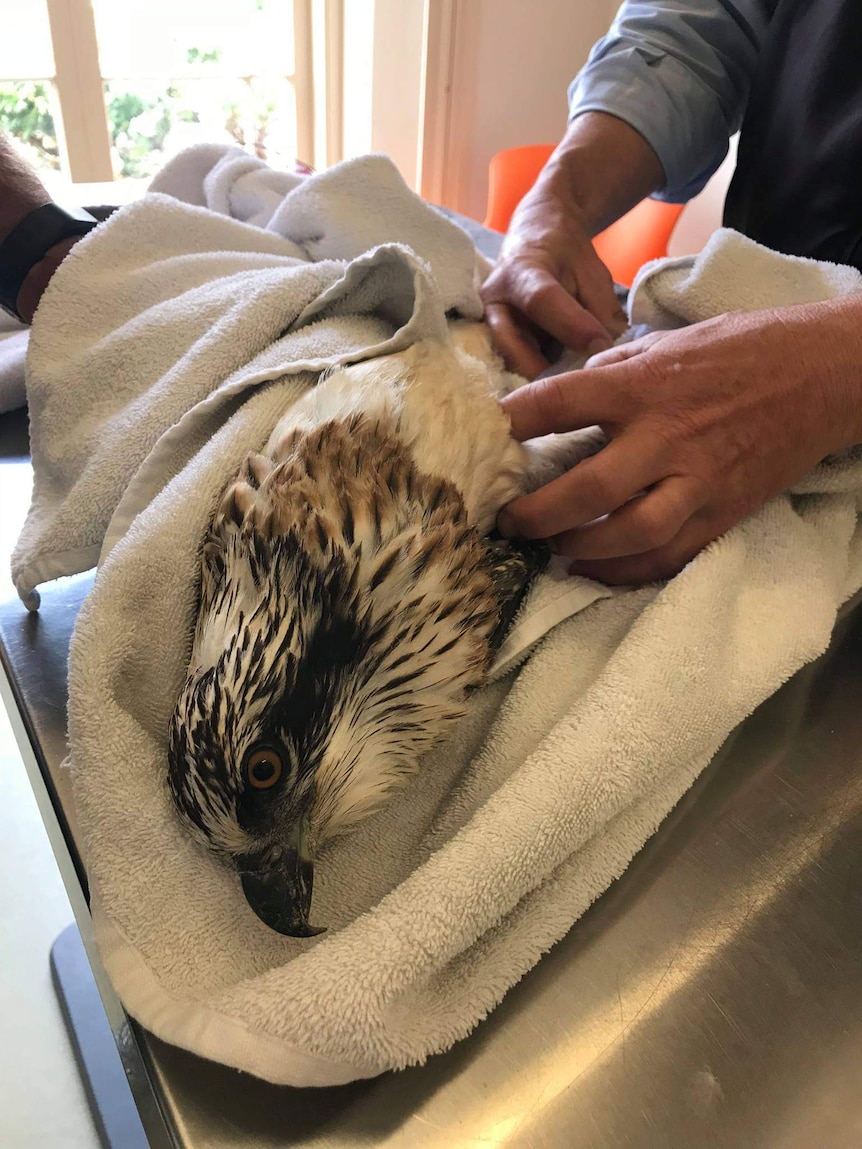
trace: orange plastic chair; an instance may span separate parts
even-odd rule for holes
[[[666,256],[668,243],[684,206],[646,199],[593,239],[594,247],[616,282],[630,287],[639,268],[647,261]],[[517,206],[532,186],[554,149],[554,145],[528,145],[502,151],[492,157],[489,168],[489,190],[484,226],[504,233]]]

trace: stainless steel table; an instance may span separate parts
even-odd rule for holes
[[[107,1015],[150,1145],[242,1149],[247,1146],[390,1147],[514,1146],[559,1149],[701,1149],[851,1149],[862,1142],[862,613],[848,611],[826,656],[793,679],[740,728],[623,876],[469,1039],[420,1068],[352,1085],[315,1091],[273,1087],[164,1045],[129,1023],[93,959]],[[64,752],[65,655],[75,616],[90,581],[84,576],[45,588],[41,613],[30,617],[16,601],[0,605],[0,642],[10,704],[85,941],[90,937],[77,832],[61,763]],[[132,1149],[140,1135],[117,1093],[116,1149]],[[2,451],[12,454],[25,425],[12,419],[0,436]]]

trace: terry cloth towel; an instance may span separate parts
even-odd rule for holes
[[[419,774],[389,806],[323,853],[316,873],[314,914],[329,932],[306,941],[270,932],[246,906],[236,877],[188,840],[174,815],[165,784],[165,730],[184,675],[194,617],[198,550],[214,501],[248,448],[262,444],[281,409],[333,358],[374,354],[441,327],[444,310],[457,297],[476,307],[464,278],[442,293],[431,248],[425,265],[406,247],[385,244],[349,263],[307,263],[283,237],[159,195],[123,211],[85,239],[54,279],[35,321],[30,369],[38,493],[15,568],[24,595],[38,578],[92,558],[105,537],[103,560],[75,630],[70,662],[70,748],[78,820],[84,831],[96,934],[106,968],[128,1010],[162,1038],[277,1083],[329,1085],[416,1063],[467,1035],[624,869],[736,725],[797,669],[824,651],[840,606],[862,583],[862,548],[857,520],[862,461],[854,454],[828,461],[794,493],[777,498],[717,542],[666,585],[607,595],[557,624],[472,698],[471,712],[450,739],[425,759]],[[349,198],[350,183],[367,195],[372,165],[389,181],[388,217],[441,222],[413,199],[399,218],[389,167],[377,158],[335,169],[289,192],[277,216],[290,236],[290,198],[312,193],[322,216],[315,228],[303,212],[302,236],[327,234],[327,204],[354,217],[375,207]],[[688,265],[692,291],[709,296],[709,256]],[[552,599],[560,586],[543,579],[525,613]],[[761,272],[778,280],[796,261],[770,256]],[[744,246],[739,237],[724,232],[711,250]],[[416,248],[426,238],[399,231],[388,235]],[[662,300],[660,267],[648,281],[653,299]],[[468,280],[476,271],[471,258],[460,265]]]
[[[159,190],[200,206],[207,206],[248,222],[264,226],[286,194],[300,183],[306,172],[275,172],[244,152],[221,145],[203,145],[184,151],[179,163],[170,164],[154,180],[150,190]],[[30,330],[0,311],[0,415],[26,405],[25,364]],[[213,177],[205,193],[203,180],[212,173]],[[258,174],[250,181],[241,178],[252,171]],[[219,161],[227,157],[227,162],[219,166]],[[251,188],[249,199],[244,198]]]

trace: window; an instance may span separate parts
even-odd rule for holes
[[[130,193],[142,188],[170,156],[194,142],[225,142],[240,145],[277,166],[292,165],[296,157],[313,163],[314,120],[311,37],[313,0],[100,0],[0,0],[3,36],[0,42],[0,124],[54,192],[61,184],[126,181]]]

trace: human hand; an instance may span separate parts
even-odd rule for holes
[[[500,258],[480,291],[495,344],[510,369],[532,379],[549,365],[542,348],[542,337],[552,336],[567,348],[595,353],[606,348],[624,331],[627,321],[615,294],[611,274],[597,256],[576,206],[545,186],[528,195],[515,213]]]
[[[599,424],[609,437],[609,446],[537,491],[513,502],[499,516],[503,534],[551,539],[552,549],[575,560],[570,571],[613,584],[634,584],[667,577],[677,572],[706,545],[817,465],[825,456],[862,440],[862,302],[852,298],[749,313],[731,313],[681,330],[658,333],[594,356],[583,370],[542,380],[515,391],[503,401],[517,440]]]
[[[651,146],[634,128],[611,114],[588,112],[577,115],[534,185],[514,213],[499,260],[481,291],[495,345],[511,370],[533,379],[549,365],[541,344],[549,335],[567,348],[592,354],[607,346],[625,330],[626,320],[615,295],[611,277],[589,240],[665,183],[663,168]]]

